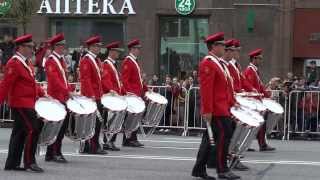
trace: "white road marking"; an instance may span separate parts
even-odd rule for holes
[[[80,157],[84,157],[103,158],[109,158],[128,159],[133,159],[152,160],[161,160],[180,161],[195,161],[195,157],[188,157],[168,156],[162,156],[142,155],[99,155],[81,154],[69,152],[64,153],[65,156]],[[278,160],[244,160],[241,162],[252,164],[272,164],[291,165],[303,165],[316,166],[320,166],[320,162],[308,161],[298,161]],[[7,150],[0,150],[0,154],[7,154]]]
[[[145,142],[150,142],[165,143],[169,143],[184,144],[200,144],[200,141],[176,141],[162,140],[140,140],[138,141]]]
[[[156,149],[167,149],[182,150],[196,150],[200,148],[196,148],[184,147],[171,147],[167,146],[169,147],[155,146],[145,146],[145,148]]]

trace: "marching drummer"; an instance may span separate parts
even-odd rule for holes
[[[239,92],[243,91],[242,80],[243,79],[239,69],[240,68],[239,65],[235,64],[238,63],[233,58],[235,54],[234,51],[238,51],[239,47],[238,44],[234,44],[235,40],[231,39],[225,42],[225,52],[222,59],[226,62],[225,63],[227,66],[233,81],[232,80],[234,92]],[[233,168],[235,170],[242,171],[246,171],[250,169],[239,161],[241,160],[239,159],[237,159],[237,163],[236,161]],[[234,131],[236,126],[236,122],[234,121],[232,121],[232,131]],[[232,157],[232,156],[233,155],[229,156]]]
[[[102,84],[103,92],[104,94],[108,93],[112,93],[121,95],[122,93],[121,83],[119,74],[116,67],[116,61],[119,60],[120,53],[124,51],[124,49],[120,48],[120,42],[113,42],[109,44],[106,47],[108,51],[108,56],[106,60],[104,61],[103,65]],[[120,149],[114,145],[116,140],[117,134],[114,134],[111,138],[109,142],[107,138],[104,134],[104,142],[103,149],[106,150],[116,151],[120,151]],[[104,119],[107,120],[107,117]]]
[[[232,123],[230,109],[232,106],[236,105],[233,92],[232,79],[229,74],[227,67],[221,59],[225,51],[224,37],[224,33],[220,32],[209,36],[204,40],[210,53],[200,62],[199,69],[200,84],[201,112],[203,119],[212,127],[207,127],[209,130],[204,132],[194,168],[193,167],[192,176],[204,179],[215,179],[215,178],[207,175],[206,168],[211,145],[209,140],[210,128],[214,131],[213,135],[216,142],[216,161],[218,178],[223,179],[240,179],[240,177],[236,175],[228,168],[227,163],[228,148],[232,134]]]
[[[230,44],[229,51],[227,49],[226,54],[229,52],[231,52],[230,57],[228,60],[229,61],[228,65],[228,69],[233,79],[233,84],[235,93],[239,93],[244,92],[242,91],[249,92],[256,91],[251,85],[244,77],[241,71],[241,67],[239,62],[238,62],[240,59],[240,52],[241,48],[240,41],[236,39],[234,39],[230,41]]]
[[[80,60],[80,76],[81,90],[81,94],[87,97],[94,99],[97,103],[98,109],[98,113],[102,114],[103,108],[101,103],[102,91],[102,85],[101,81],[102,77],[101,61],[97,56],[100,52],[102,44],[100,36],[93,36],[86,40],[85,44],[88,46],[88,51],[86,55]],[[99,138],[101,127],[101,123],[99,118],[96,119],[95,133],[93,137],[85,142],[85,146],[83,152],[83,153],[98,154],[103,155],[108,153],[102,149],[99,142]]]
[[[266,97],[270,96],[269,95],[265,89],[265,88],[260,78],[258,68],[263,58],[262,54],[263,50],[261,49],[257,49],[253,51],[249,52],[250,62],[248,66],[244,71],[243,73],[246,79],[252,86],[254,88],[260,93],[264,95]],[[273,151],[276,149],[274,148],[269,146],[266,141],[266,121],[260,129],[257,135],[258,144],[259,144],[260,151]],[[265,112],[265,116],[264,118],[266,119],[267,112],[266,114]]]
[[[44,94],[43,90],[38,86],[35,80],[34,71],[30,58],[32,57],[34,45],[31,34],[27,34],[19,37],[14,41],[16,46],[16,52],[7,63],[4,78],[0,85],[0,104],[3,104],[7,98],[9,105],[11,108],[14,121],[9,147],[7,160],[6,161],[5,170],[10,170],[19,171],[24,170],[32,172],[43,172],[43,169],[37,165],[35,155],[39,136],[42,126],[42,122],[37,117],[35,110],[35,102],[38,96],[43,96]],[[20,167],[22,152],[24,152],[24,168]]]
[[[138,63],[138,59],[140,54],[141,48],[140,40],[136,39],[133,40],[131,40],[128,44],[129,54],[123,61],[121,69],[123,86],[124,91],[128,94],[135,95],[143,98],[146,91],[147,91],[147,87],[144,85],[142,77],[142,73],[141,68]],[[136,147],[140,147],[145,146],[137,140],[137,129],[129,138],[124,135],[123,138],[123,146]]]
[[[45,70],[47,78],[48,85],[47,90],[47,94],[53,98],[66,105],[66,102],[69,98],[74,89],[69,84],[67,80],[67,74],[65,61],[64,56],[65,47],[66,43],[63,32],[52,37],[49,41],[50,45],[53,50],[51,54],[48,57],[45,64]],[[67,163],[67,161],[64,157],[61,151],[62,143],[68,122],[69,116],[67,115],[62,125],[56,140],[53,144],[48,146],[46,152],[45,161],[51,161],[61,163]]]

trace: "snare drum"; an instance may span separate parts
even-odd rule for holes
[[[150,92],[146,92],[146,95],[145,95],[147,102],[147,106],[146,113],[143,120],[144,125],[149,126],[153,127],[152,128],[149,132],[148,135],[151,135],[155,129],[156,126],[158,126],[165,112],[166,107],[168,103],[168,100],[163,96],[158,93]]]
[[[128,105],[127,110],[127,116],[124,122],[124,130],[126,137],[130,137],[132,133],[138,129],[141,122],[142,121],[145,109],[146,108],[145,103],[140,97],[132,95],[130,95],[125,97],[126,100]]]
[[[238,120],[236,126],[235,130],[231,139],[229,147],[229,151],[236,154],[240,154],[246,150],[250,145],[259,129],[259,127],[264,123],[260,120],[264,118],[263,117],[259,117],[260,114],[254,111],[247,108],[239,107],[241,108],[233,108],[235,107],[231,108],[231,114]],[[254,115],[252,114],[257,113]]]
[[[62,104],[57,100],[50,98],[41,98],[36,101],[35,106],[35,111],[37,112],[40,117],[44,119],[44,124],[42,128],[42,130],[39,137],[38,144],[43,145],[50,145],[55,142],[64,120],[67,114],[66,110],[64,105]]]
[[[250,109],[253,110],[260,111],[258,112],[265,111],[267,109],[263,104],[262,102],[257,99],[250,97],[236,96],[236,101],[242,106]]]
[[[104,107],[107,111],[108,115],[106,116],[109,117],[105,120],[103,132],[109,137],[121,131],[124,120],[127,112],[126,111],[128,105],[126,100],[123,96],[115,95],[109,93],[102,96],[101,102]]]
[[[96,102],[92,99],[82,96],[74,96],[67,101],[67,107],[71,112],[68,124],[66,135],[69,138],[74,141],[78,141],[90,139],[94,135],[95,131],[96,119],[97,115],[96,113],[97,109],[97,105]]]
[[[284,109],[280,104],[273,100],[269,98],[266,98],[262,99],[262,102],[265,107],[272,112],[276,114],[282,114],[284,113]]]

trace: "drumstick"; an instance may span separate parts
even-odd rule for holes
[[[209,140],[211,145],[214,145],[213,130],[212,132],[211,124],[207,121],[206,120],[208,133],[209,137]]]

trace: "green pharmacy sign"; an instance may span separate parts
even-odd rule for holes
[[[0,15],[5,15],[10,9],[12,5],[12,0],[0,0]]]
[[[186,15],[190,14],[194,11],[196,4],[196,0],[175,0],[175,7],[177,12],[182,15]]]

